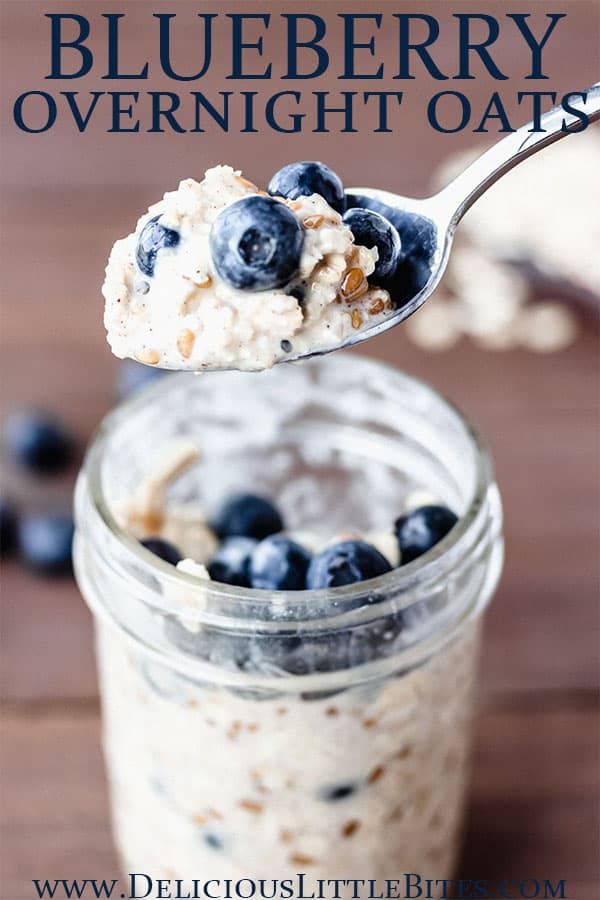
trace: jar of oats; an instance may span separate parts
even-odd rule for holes
[[[78,582],[95,618],[105,754],[110,786],[115,840],[126,872],[146,872],[157,878],[283,878],[301,872],[316,878],[384,879],[409,871],[434,878],[450,878],[455,863],[467,786],[470,728],[482,615],[495,588],[502,565],[501,508],[487,453],[459,412],[425,384],[361,356],[338,354],[296,366],[282,366],[261,375],[233,373],[169,376],[108,415],[89,451],[77,486],[75,559]],[[194,566],[177,569],[142,548],[122,512],[144,481],[182,440],[197,446],[199,457],[161,493],[161,516],[173,509],[211,512],[229,493],[250,489],[275,499],[290,530],[324,538],[342,533],[388,532],[416,489],[434,496],[459,514],[458,524],[428,554],[368,581],[319,591],[270,592],[226,585],[198,577]]]

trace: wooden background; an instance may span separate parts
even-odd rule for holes
[[[469,819],[461,873],[466,877],[567,878],[570,898],[597,898],[600,885],[596,844],[598,811],[598,346],[597,323],[587,321],[574,347],[553,356],[484,352],[465,342],[437,356],[413,348],[399,329],[369,344],[367,351],[424,378],[455,400],[481,427],[493,451],[506,514],[507,559],[504,577],[488,618]],[[11,102],[19,92],[43,86],[49,58],[46,4],[7,0],[1,4],[3,19],[3,205],[1,249],[3,258],[2,368],[4,409],[32,402],[60,412],[78,434],[82,448],[99,419],[114,404],[117,361],[110,357],[102,332],[99,287],[108,250],[115,237],[129,231],[138,214],[167,187],[221,159],[241,166],[258,183],[290,158],[325,158],[351,182],[369,182],[416,194],[426,192],[432,169],[449,153],[487,138],[480,135],[435,136],[418,121],[419,102],[436,87],[418,81],[406,105],[406,135],[296,135],[282,140],[276,136],[106,135],[100,124],[81,136],[61,122],[45,136],[22,135],[11,124]],[[44,581],[24,573],[15,562],[7,562],[2,575],[3,900],[32,898],[32,877],[110,877],[118,873],[109,833],[104,777],[99,749],[99,718],[89,615],[72,581]],[[598,79],[598,4],[571,0],[565,35],[551,59],[551,90],[575,89]],[[127,31],[133,62],[151,53],[152,37],[147,3],[61,3],[61,11],[83,11],[97,24],[100,11],[121,10],[132,19]],[[68,503],[73,473],[56,481],[33,481],[4,466],[3,477],[27,507]],[[520,80],[522,54],[508,38],[500,43],[503,63],[515,74],[506,93],[531,85]],[[483,76],[466,85],[474,102],[481,104],[494,86]],[[190,19],[207,4],[169,3],[169,8]],[[192,35],[181,33],[181,52],[191,71]],[[551,10],[545,3],[511,4],[510,11]],[[107,88],[93,75],[69,89]],[[427,10],[451,22],[449,9],[431,2]],[[327,5],[331,21],[339,10],[362,7],[351,3]],[[246,4],[246,9],[284,9],[291,4]],[[440,49],[449,65],[454,52],[450,36]],[[502,16],[507,4],[479,3],[488,11]],[[202,89],[222,90],[218,72]]]

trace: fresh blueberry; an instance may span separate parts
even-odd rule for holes
[[[14,548],[16,543],[17,527],[17,512],[12,502],[6,498],[0,498],[0,555],[5,555],[11,552]]]
[[[359,208],[351,208],[344,214],[343,221],[350,229],[357,244],[371,249],[375,247],[378,252],[378,257],[372,277],[375,281],[388,278],[393,275],[396,270],[401,254],[401,241],[397,230],[391,222],[378,212]]]
[[[132,360],[125,360],[120,365],[117,378],[117,389],[119,397],[123,399],[131,395],[142,388],[168,375],[169,371],[139,363]]]
[[[321,195],[333,209],[340,213],[344,212],[346,204],[343,185],[339,176],[323,163],[316,161],[302,161],[288,164],[281,169],[271,178],[267,190],[273,196],[281,196],[292,200],[304,196],[315,194]]]
[[[401,560],[403,564],[410,562],[428,551],[446,536],[458,521],[458,517],[447,507],[434,505],[428,505],[416,509],[397,519],[395,523],[395,530],[401,553]]]
[[[62,574],[70,571],[72,567],[72,546],[74,530],[73,518],[69,515],[55,514],[42,514],[25,517],[21,520],[18,527],[18,544],[21,557],[28,566],[38,572],[45,574]]]
[[[307,572],[306,587],[310,589],[328,588],[351,584],[373,578],[390,571],[391,567],[389,563],[381,553],[372,546],[360,540],[348,540],[328,546],[312,558]]]
[[[217,217],[212,226],[209,239],[212,258],[215,268],[222,279],[236,288],[251,291],[258,291],[284,287],[298,271],[304,238],[302,228],[298,219],[284,204],[269,197],[251,195],[228,205]]]
[[[437,234],[435,225],[423,216],[390,206],[374,198],[356,194],[349,194],[346,199],[349,206],[372,210],[381,214],[393,224],[400,235],[402,252],[401,257],[392,278],[386,281],[385,287],[390,293],[396,307],[402,307],[423,288],[430,278]]]
[[[169,542],[157,537],[141,539],[140,543],[149,551],[164,561],[174,566],[183,558],[176,547]]]
[[[283,535],[276,534],[266,538],[257,545],[251,556],[249,570],[251,587],[268,590],[301,590],[305,588],[306,574],[311,555],[301,546]]]
[[[216,551],[208,565],[208,569],[211,579],[218,582],[245,587],[250,587],[249,570],[249,559],[258,542],[251,538],[238,536],[227,538]]]
[[[266,498],[250,494],[243,494],[231,497],[216,515],[212,523],[212,528],[221,540],[226,537],[241,536],[250,537],[259,540],[283,530],[284,524],[281,515],[272,503]]]
[[[137,264],[141,272],[148,277],[153,277],[158,253],[161,249],[172,248],[178,245],[180,238],[180,233],[159,223],[160,214],[149,220],[144,226],[139,236],[135,254]]]
[[[72,460],[75,443],[72,436],[60,419],[44,411],[26,409],[13,412],[6,420],[4,432],[7,449],[20,464],[34,472],[44,474],[54,473],[63,470]]]

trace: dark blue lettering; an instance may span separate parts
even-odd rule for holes
[[[428,103],[427,112],[428,121],[435,130],[444,133],[455,133],[460,131],[465,128],[470,119],[471,109],[468,98],[463,93],[452,91],[443,91],[434,95]],[[450,97],[454,97],[458,99],[460,107],[460,113],[461,117],[458,125],[454,127],[444,127],[440,124],[438,116],[438,105],[441,100]]]
[[[13,118],[16,124],[19,129],[28,133],[42,133],[49,130],[53,126],[57,116],[57,109],[56,102],[50,94],[40,91],[30,91],[22,94],[16,99],[13,108]],[[46,104],[46,116],[45,123],[40,127],[33,127],[26,124],[23,115],[23,107],[26,100],[33,96],[38,96],[43,98]]]
[[[243,51],[249,49],[257,50],[259,56],[263,57],[263,39],[261,35],[256,42],[244,42],[243,37],[243,24],[245,20],[261,20],[267,29],[269,27],[270,19],[270,14],[254,13],[246,13],[242,14],[227,14],[232,21],[232,73],[226,78],[233,79],[267,79],[271,77],[272,66],[270,62],[262,73],[251,73],[244,70],[243,59]]]
[[[91,51],[84,43],[90,35],[90,27],[88,19],[81,15],[75,14],[67,14],[49,13],[45,16],[51,20],[51,74],[45,77],[49,79],[73,79],[81,77],[89,73],[93,65],[93,55]],[[65,73],[62,67],[62,48],[70,48],[80,53],[81,65],[77,71]],[[64,20],[70,20],[76,22],[79,27],[79,33],[72,41],[62,40],[62,24]]]
[[[367,49],[373,58],[375,54],[375,39],[373,35],[367,42],[360,42],[356,40],[355,31],[356,20],[363,20],[372,19],[378,31],[381,25],[382,17],[380,13],[339,13],[339,17],[344,20],[344,69],[340,79],[382,79],[384,66],[380,64],[375,72],[370,73],[356,73],[355,50],[360,49]]]

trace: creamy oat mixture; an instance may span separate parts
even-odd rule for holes
[[[340,215],[318,194],[292,200],[280,199],[297,217],[303,228],[303,244],[298,273],[284,288],[253,292],[236,289],[219,277],[212,260],[209,245],[210,226],[225,207],[241,198],[264,193],[227,165],[210,168],[201,182],[188,178],[141,217],[134,233],[115,243],[109,258],[103,290],[106,303],[104,320],[109,343],[114,355],[166,368],[196,371],[215,368],[254,370],[267,368],[288,355],[330,348],[344,342],[352,333],[386,317],[393,307],[387,290],[368,284],[377,260],[377,250],[357,245]],[[136,264],[136,248],[142,228],[158,214],[162,225],[179,233],[179,244],[159,250],[152,277],[145,276]]]
[[[104,713],[104,743],[110,780],[115,830],[125,872],[148,871],[151,862],[154,877],[191,879],[195,877],[284,877],[300,871],[322,878],[394,878],[406,870],[437,878],[451,878],[460,831],[469,747],[469,723],[479,632],[474,623],[421,667],[362,685],[355,669],[346,668],[326,690],[299,690],[290,676],[279,679],[282,688],[263,692],[252,690],[252,671],[268,672],[270,663],[251,639],[253,664],[243,689],[199,681],[175,671],[104,626],[98,628],[98,655]],[[217,542],[197,504],[193,513],[168,499],[169,484],[199,459],[196,446],[182,441],[152,470],[118,514],[121,524],[137,537],[158,535],[175,540],[188,557],[177,568],[202,580],[209,579],[205,566]],[[177,653],[183,650],[218,665],[219,659],[205,653],[210,639],[185,613],[202,602],[203,592],[180,584],[168,597],[180,610],[167,631]],[[400,562],[389,535],[370,535],[395,566]],[[421,489],[408,495],[407,509],[436,499]],[[225,660],[240,652],[227,638],[218,651]],[[307,545],[322,546],[322,537],[297,534]]]
[[[303,695],[288,689],[270,699],[252,699],[251,692],[200,684],[150,659],[104,627],[99,629],[98,654],[104,715],[104,745],[110,779],[114,827],[124,870],[169,878],[218,877],[284,877],[300,871],[322,878],[397,878],[402,872],[418,872],[424,877],[451,878],[460,831],[467,770],[472,693],[479,635],[476,625],[468,625],[457,640],[419,669],[363,686],[352,687],[352,672],[340,672],[338,693]]]

